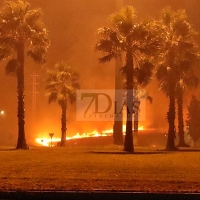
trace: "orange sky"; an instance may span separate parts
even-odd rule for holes
[[[114,74],[114,61],[110,64],[99,64],[97,59],[99,54],[94,51],[94,46],[98,39],[95,33],[97,29],[108,24],[108,19],[109,15],[116,11],[116,0],[103,0],[99,1],[95,0],[29,0],[32,8],[41,8],[43,13],[42,17],[50,36],[51,46],[47,55],[47,67],[52,67],[55,62],[62,60],[68,61],[76,68],[80,71],[81,77],[81,88],[86,89],[113,89],[114,85],[113,72]],[[37,130],[53,132],[58,136],[60,135],[60,125],[61,111],[59,106],[55,103],[48,105],[44,92],[44,87],[43,80],[44,70],[39,66],[35,64],[29,58],[26,61],[25,79],[26,107],[26,132],[27,138],[35,137],[32,133],[33,123],[31,115],[32,101],[32,93],[31,76],[35,71],[39,76],[38,81],[37,108],[36,112],[37,116],[37,122],[34,126]],[[17,131],[17,104],[16,81],[14,77],[9,77],[5,75],[4,70],[5,62],[0,62],[0,110],[5,110],[5,116],[0,118],[0,136],[6,140],[10,139],[15,142]],[[185,8],[190,21],[198,31],[200,28],[200,0],[124,0],[124,6],[131,5],[135,8],[138,14],[138,20],[148,17],[158,17],[162,8],[168,5],[175,9],[181,8]],[[153,82],[147,87],[149,94],[154,98],[153,105],[147,103],[147,119],[146,124],[153,127],[166,128],[167,126],[165,118],[168,104],[168,100],[162,92],[158,90],[157,83]],[[68,134],[74,135],[76,131],[81,131],[87,129],[106,129],[112,126],[112,122],[108,123],[79,123],[75,122],[74,106],[68,110]],[[190,93],[186,103],[188,103],[190,97]],[[1,0],[0,7],[4,3]]]

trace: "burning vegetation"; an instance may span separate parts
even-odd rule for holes
[[[100,133],[97,131],[96,130],[92,132],[88,133],[81,133],[83,134],[78,133],[71,137],[66,137],[66,141],[68,140],[72,140],[88,138],[106,137],[111,137],[113,134],[113,129],[107,129],[109,130],[105,130]],[[44,137],[36,138],[36,144],[39,145],[48,147],[59,146],[61,139],[59,138],[51,137],[50,135],[47,137],[48,136]],[[125,134],[126,127],[127,126],[123,125],[123,133]],[[144,130],[144,127],[142,126],[138,128],[140,131]]]

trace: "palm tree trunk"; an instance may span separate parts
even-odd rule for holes
[[[122,145],[123,143],[123,133],[122,126],[123,128],[122,119],[118,120],[120,119],[116,119],[114,122],[113,129],[113,134],[114,142],[112,142],[116,145]],[[121,119],[121,116],[120,117]]]
[[[126,131],[124,145],[124,151],[133,152],[134,152],[133,138],[132,129],[132,122],[133,104],[133,58],[130,48],[128,51],[127,49],[126,61],[126,65],[127,69],[126,72],[127,90],[127,106]]]
[[[61,137],[61,142],[60,146],[65,146],[66,142],[66,129],[67,131],[66,124],[66,120],[67,122],[66,116],[67,104],[65,101],[64,104],[63,102],[61,106],[62,110],[61,125],[61,134],[62,132]]]
[[[170,91],[169,100],[170,100],[169,105],[168,118],[169,129],[168,130],[168,136],[166,149],[169,150],[174,150],[176,149],[175,145],[175,141],[174,141],[176,136],[175,129],[175,122],[174,124],[175,118],[175,103],[174,88],[176,88],[172,86]]]
[[[136,145],[137,147],[138,143],[138,113],[137,110],[134,114],[134,145]]]
[[[28,149],[28,147],[26,143],[25,132],[25,127],[24,129],[25,123],[25,112],[24,93],[24,45],[23,43],[19,43],[17,47],[17,59],[19,63],[19,66],[17,70],[17,81],[18,103],[18,136],[17,149]]]
[[[117,90],[121,90],[122,88],[122,81],[120,71],[121,66],[122,68],[122,63],[121,52],[120,54],[119,50],[116,58],[115,75],[115,102],[116,102],[120,105],[117,106],[121,107],[120,110],[121,111],[123,103],[122,101],[123,97],[119,92],[120,91],[116,91]],[[118,112],[116,112],[116,114],[114,116],[113,133],[113,139],[114,139],[113,143],[117,145],[123,145],[123,116],[122,112],[118,114]],[[117,5],[117,10],[122,8],[123,4],[123,0],[118,0]]]
[[[179,142],[178,146],[181,147],[185,147],[187,146],[185,142],[184,135],[184,128],[183,113],[183,93],[182,89],[179,89],[177,100],[178,110],[178,128]]]
[[[123,102],[122,103],[123,99],[122,84],[121,74],[120,73],[120,69],[122,66],[122,61],[120,52],[119,51],[116,59],[115,74],[115,96],[116,108],[114,116],[114,120],[113,131],[114,144],[119,145],[123,145],[123,132],[122,128],[123,124],[123,114],[122,110]]]

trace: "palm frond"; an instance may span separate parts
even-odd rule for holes
[[[108,38],[111,33],[112,35],[113,30],[108,27],[101,27],[103,28],[99,28],[97,31],[97,34],[106,38]]]
[[[13,52],[12,45],[8,44],[5,45],[4,41],[1,41],[1,38],[0,40],[0,60],[6,60],[10,58],[13,54]]]
[[[110,16],[110,19],[113,25],[124,35],[128,35],[133,27],[134,25],[134,21],[136,17],[136,12],[134,8],[130,6],[128,6],[124,8],[119,12],[115,13]]]
[[[50,103],[57,100],[58,96],[58,95],[57,91],[53,90],[54,91],[47,92],[46,94],[48,97],[48,103]]]
[[[112,53],[110,54],[109,54],[100,58],[99,57],[99,62],[102,63],[108,62],[111,61],[111,58],[112,60],[115,56],[116,55]]]
[[[163,23],[167,26],[169,26],[172,21],[174,16],[174,12],[172,11],[170,7],[166,7],[165,9],[164,7],[162,14],[161,15]]]
[[[5,68],[5,73],[8,75],[16,75],[17,73],[17,69],[19,66],[19,61],[18,63],[17,59],[13,59],[9,60]]]
[[[122,67],[121,66],[120,72],[123,73],[121,74],[125,76],[127,72],[127,65],[126,65]]]
[[[138,76],[137,78],[139,85],[146,86],[148,84],[152,77],[153,71],[154,66],[153,63],[149,62],[148,60],[144,60],[140,65],[140,67],[138,71]]]
[[[107,52],[110,53],[113,49],[113,45],[112,41],[105,39],[101,39],[97,44],[95,47],[95,50],[103,52]]]
[[[147,97],[146,97],[149,102],[152,103],[153,103],[153,97],[152,97],[148,95]]]
[[[12,55],[17,49],[17,45],[19,42],[27,43],[27,54],[32,57],[34,61],[44,64],[45,62],[45,56],[49,47],[50,43],[47,32],[44,25],[41,20],[40,15],[41,17],[41,11],[38,9],[29,10],[29,3],[25,1],[21,0],[15,1],[6,1],[5,5],[1,11],[0,16],[0,46],[4,48],[0,54],[0,59],[5,59],[9,56],[4,52],[8,49],[4,47],[9,47],[12,51]]]
[[[168,75],[168,71],[171,69],[168,70],[169,67],[168,67],[164,65],[160,65],[160,66],[157,71],[156,74],[157,79],[160,80],[166,79]]]
[[[184,81],[185,85],[186,86],[190,88],[197,88],[199,84],[199,77],[193,72],[195,71],[189,70],[191,71],[187,74],[188,75],[184,77]]]
[[[71,66],[69,63],[63,61],[55,63],[53,70],[47,70],[46,86],[45,88],[50,98],[49,101],[50,102],[58,100],[59,105],[61,105],[69,100],[70,102],[74,102],[73,94],[74,96],[76,93],[76,89],[79,89],[80,87],[79,80],[80,76],[78,72],[73,68]]]

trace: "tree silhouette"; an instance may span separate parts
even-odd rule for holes
[[[194,73],[193,67],[197,64],[198,57],[198,52],[194,42],[194,35],[195,33],[190,24],[186,21],[187,17],[184,10],[179,10],[175,12],[168,7],[163,10],[160,23],[160,26],[163,32],[162,58],[158,66],[158,69],[156,75],[158,80],[160,84],[160,88],[164,91],[169,98],[169,109],[167,114],[167,118],[169,126],[168,132],[167,147],[168,150],[172,150],[176,149],[175,144],[175,123],[174,125],[175,117],[175,101],[177,98],[178,110],[179,146],[185,146],[184,136],[183,109],[183,95],[185,88],[189,86],[193,87],[197,86],[198,80]]]
[[[66,129],[67,131],[66,123],[67,119],[66,114],[67,108],[69,101],[72,105],[76,100],[76,89],[80,89],[79,80],[79,75],[68,63],[61,61],[63,62],[60,62],[56,63],[53,70],[49,70],[47,74],[49,76],[46,80],[47,86],[46,84],[46,89],[49,103],[54,102],[52,101],[57,101],[59,105],[60,105],[62,110],[61,125],[61,141],[60,146],[64,146],[66,142]]]
[[[127,6],[119,12],[115,13],[110,16],[110,20],[113,26],[113,28],[104,27],[99,29],[98,34],[102,37],[96,45],[96,49],[104,54],[99,60],[101,63],[108,62],[112,59],[117,57],[118,52],[125,52],[125,65],[122,69],[122,73],[125,75],[126,99],[127,108],[126,125],[126,130],[124,146],[125,151],[133,152],[134,150],[132,131],[133,99],[134,94],[133,89],[136,89],[141,82],[145,82],[150,79],[152,71],[153,66],[148,56],[156,54],[158,47],[158,43],[156,31],[157,27],[154,21],[147,21],[140,23],[135,23],[136,13],[132,6]]]
[[[25,115],[24,92],[24,65],[25,55],[32,57],[35,62],[43,64],[45,63],[45,55],[50,43],[48,37],[47,31],[44,26],[41,20],[41,11],[38,9],[30,10],[30,5],[26,1],[20,0],[15,1],[6,1],[4,6],[0,12],[0,60],[8,60],[6,67],[6,74],[15,74],[17,77],[18,108],[18,134],[17,149],[27,149],[28,147],[25,136]]]
[[[200,117],[200,101],[196,98],[197,97],[193,95],[189,106],[188,107],[188,119],[186,121],[188,127],[189,125],[189,129],[188,133],[191,137],[194,142],[194,146],[196,147],[196,143],[200,138],[200,125],[199,121]]]

